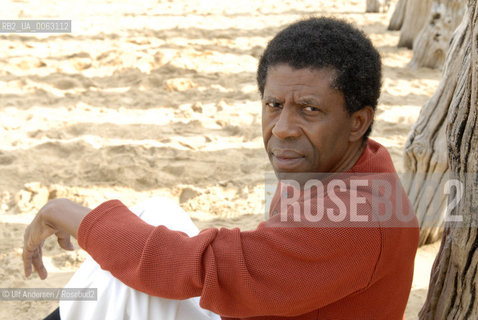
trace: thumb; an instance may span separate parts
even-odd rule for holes
[[[71,238],[69,234],[61,231],[56,233],[58,243],[60,246],[62,248],[66,250],[75,250],[75,248],[71,241]]]

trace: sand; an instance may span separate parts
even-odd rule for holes
[[[372,137],[388,147],[398,170],[402,170],[402,154],[407,135],[421,108],[437,87],[442,72],[428,69],[413,70],[405,67],[413,53],[409,50],[397,47],[399,33],[386,31],[391,12],[380,14],[364,14],[365,1],[197,1],[10,1],[2,4],[2,19],[73,19],[72,34],[50,34],[34,35],[0,34],[0,135],[2,143],[0,152],[0,287],[62,287],[86,257],[84,251],[65,252],[51,239],[45,243],[44,255],[50,274],[47,281],[25,278],[22,271],[21,252],[24,229],[39,208],[51,198],[68,197],[92,208],[108,199],[119,198],[129,206],[152,196],[164,196],[174,199],[189,212],[200,228],[215,226],[253,228],[264,218],[266,186],[265,180],[271,169],[262,145],[259,96],[256,88],[255,73],[258,59],[267,42],[284,24],[313,15],[335,16],[353,22],[367,33],[382,54],[384,66],[383,90]],[[438,248],[436,244],[419,249],[416,262],[416,273],[406,318],[414,320],[425,298],[431,264]],[[41,319],[57,306],[57,302],[20,301],[10,302],[0,301],[0,319],[12,318]]]

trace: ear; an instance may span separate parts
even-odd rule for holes
[[[374,111],[371,106],[367,106],[355,112],[351,115],[351,123],[349,141],[354,142],[360,140],[363,136],[371,124],[373,120],[374,116]]]

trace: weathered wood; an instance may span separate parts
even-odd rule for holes
[[[461,89],[457,84],[460,76],[457,70],[461,70],[466,53],[466,44],[470,42],[469,33],[467,35],[468,23],[465,19],[457,29],[447,54],[445,66],[440,84],[434,94],[421,109],[419,116],[410,133],[405,146],[405,156],[404,163],[406,174],[403,178],[403,183],[417,215],[421,229],[419,245],[431,243],[440,239],[444,226],[444,216],[447,197],[444,191],[444,184],[449,176],[446,135],[446,120],[451,102]]]
[[[466,6],[466,0],[433,0],[431,8],[427,22],[416,38],[413,44],[413,57],[408,66],[415,68],[421,67],[438,68],[442,67],[445,60],[445,56],[448,49],[453,32],[462,21]]]
[[[425,24],[429,13],[431,8],[432,0],[407,0],[406,11],[404,19],[403,24],[400,30],[400,37],[398,45],[400,47],[406,47],[412,49],[414,40]]]
[[[475,0],[468,0],[469,16],[467,34],[469,41],[463,44],[467,49],[465,59],[459,73],[458,89],[450,107],[447,131],[448,150],[450,170],[463,185],[463,197],[451,211],[451,216],[462,217],[463,222],[447,222],[439,252],[433,266],[427,299],[419,315],[420,320],[437,319],[478,319],[478,299],[477,295],[478,287],[477,277],[478,261],[478,190],[478,45],[478,8]],[[451,194],[449,200],[453,200],[455,195]]]
[[[389,8],[391,0],[366,0],[366,12],[368,13],[372,13],[387,12]]]
[[[395,8],[389,23],[388,30],[394,31],[399,30],[401,29],[405,16],[408,0],[399,0]]]

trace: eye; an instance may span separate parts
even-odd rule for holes
[[[266,102],[265,104],[268,108],[275,109],[281,108],[282,106],[279,102],[269,101],[270,102]]]
[[[305,105],[307,106],[304,106],[303,110],[310,113],[320,112],[321,111],[320,108],[319,108],[315,106],[309,105]]]

